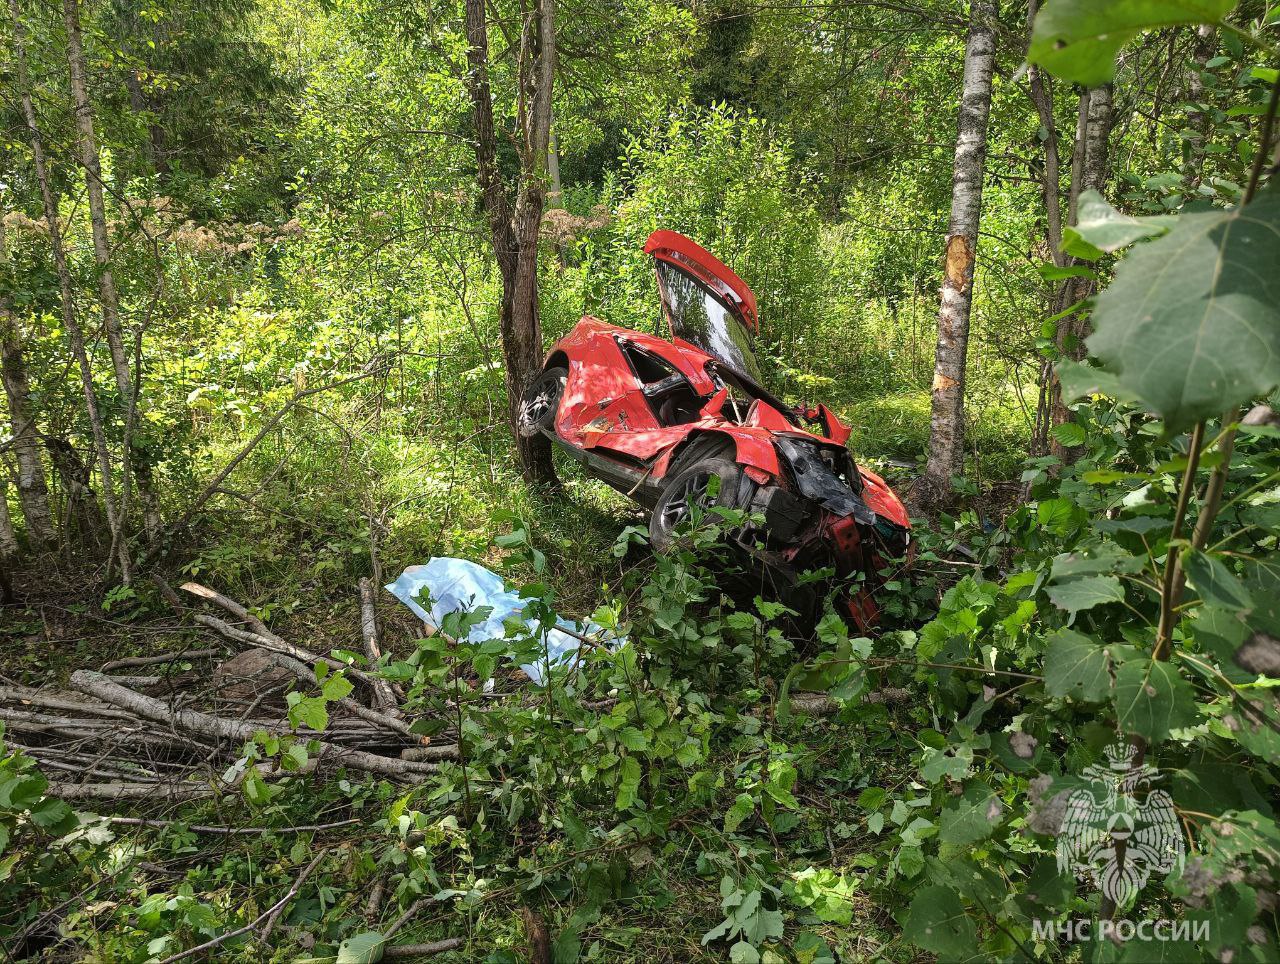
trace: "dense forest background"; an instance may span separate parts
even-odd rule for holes
[[[0,448],[0,823],[0,956],[134,961],[176,959],[197,946],[214,959],[375,961],[427,940],[461,960],[1153,959],[1151,946],[1055,944],[1032,931],[1035,918],[1211,919],[1212,939],[1161,947],[1166,960],[1277,960],[1277,824],[1277,430],[1267,397],[1280,379],[1280,201],[1274,181],[1278,16],[1261,0],[946,2],[654,0],[407,3],[360,0],[10,0],[0,28],[0,329],[5,387]],[[809,640],[787,634],[772,603],[736,610],[697,551],[653,558],[629,501],[557,458],[553,486],[538,455],[513,441],[508,402],[530,360],[585,314],[652,331],[660,308],[643,240],[657,227],[683,231],[726,261],[760,296],[760,353],[771,388],[792,401],[829,404],[854,430],[853,451],[911,497],[921,554],[887,585],[887,623],[869,640],[832,618]],[[68,727],[38,688],[65,686],[76,669],[209,644],[209,612],[167,588],[187,579],[211,586],[258,640],[293,641],[305,662],[281,733],[223,734],[199,795],[150,771],[106,770],[92,747],[52,752],[43,737]],[[460,645],[464,623],[429,637],[387,596],[376,601],[383,663],[367,664],[358,580],[377,586],[435,555],[475,559],[519,584],[536,605],[628,635],[628,648],[592,651],[552,685],[484,684],[501,649]],[[1053,805],[1119,731],[1169,775],[1194,860],[1117,908],[1055,865]],[[336,731],[351,677],[361,693],[386,693],[454,756],[410,774],[317,768],[314,737]],[[139,687],[208,680],[210,663],[179,657]]]

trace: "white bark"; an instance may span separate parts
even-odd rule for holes
[[[76,316],[73,290],[61,235],[57,203],[53,195],[45,159],[43,139],[40,134],[31,92],[32,88],[25,46],[25,33],[17,0],[9,0],[13,43],[23,117],[28,129],[34,166],[41,195],[59,287],[62,320],[73,355],[77,360],[101,478],[104,507],[124,578],[130,579],[130,564],[121,531],[122,524],[115,498],[111,461],[82,329]]]
[[[16,558],[19,551],[19,545],[8,505],[8,489],[9,483],[2,466],[0,466],[0,560],[6,560]]]
[[[953,172],[953,192],[940,306],[932,397],[929,455],[920,503],[933,505],[948,499],[952,477],[963,472],[964,446],[964,398],[965,372],[975,261],[980,220],[995,53],[996,4],[990,0],[972,0]]]
[[[16,483],[20,507],[25,521],[29,544],[36,549],[52,549],[56,543],[56,532],[49,502],[46,477],[31,399],[19,322],[6,296],[0,294],[0,378],[3,382],[7,400],[13,438],[11,444],[17,465]],[[0,220],[0,265],[8,265],[4,226]]]

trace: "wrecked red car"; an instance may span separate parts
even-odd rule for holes
[[[877,474],[856,465],[846,446],[850,432],[824,404],[811,409],[792,408],[763,388],[750,337],[759,329],[755,294],[734,272],[693,241],[673,231],[656,231],[643,248],[653,257],[670,339],[617,327],[587,315],[549,351],[541,373],[524,396],[519,428],[527,435],[543,432],[586,466],[588,471],[652,510],[649,528],[654,547],[665,549],[693,506],[737,508],[763,518],[763,525],[748,525],[730,537],[772,581],[779,596],[795,607],[800,596],[820,605],[812,580],[798,578],[806,571],[830,570],[842,586],[842,605],[861,629],[874,625],[879,615],[872,593],[888,560],[906,557],[911,549],[909,519],[900,499]]]

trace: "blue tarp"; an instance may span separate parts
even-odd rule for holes
[[[449,557],[433,557],[427,564],[407,567],[397,580],[385,587],[421,619],[435,627],[440,627],[445,616],[456,611],[472,611],[481,607],[491,607],[492,611],[487,619],[473,627],[465,641],[474,643],[506,637],[504,621],[522,612],[526,601],[507,588],[501,576],[473,562]],[[576,655],[580,640],[560,630],[552,630],[547,636],[548,655],[553,665],[564,664]],[[519,666],[536,685],[542,685],[546,662]],[[589,623],[584,630],[571,621],[560,619],[557,624],[585,634],[597,634],[599,628]],[[623,640],[609,641],[610,648],[616,648]],[[430,611],[424,610],[422,603],[430,602]]]

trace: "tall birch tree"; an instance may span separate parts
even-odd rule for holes
[[[926,471],[913,494],[913,501],[921,508],[935,507],[948,499],[952,478],[962,472],[964,457],[964,387],[976,252],[979,232],[996,43],[995,30],[996,4],[990,0],[972,0],[971,6],[953,170],[952,199],[941,292],[931,405],[930,441]]]

